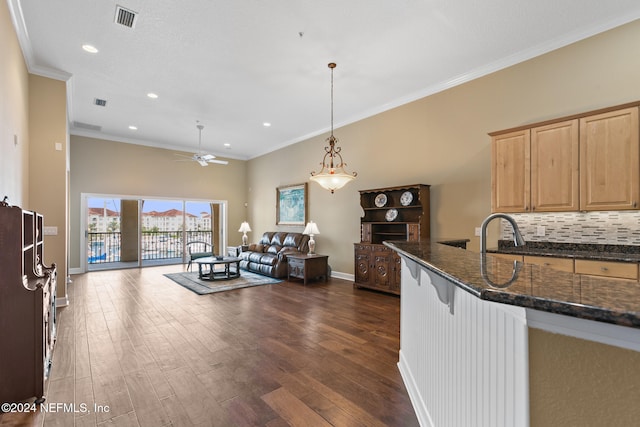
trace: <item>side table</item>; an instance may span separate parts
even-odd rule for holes
[[[288,281],[293,277],[303,279],[303,283],[306,285],[309,279],[314,279],[320,277],[324,278],[325,283],[328,279],[328,255],[310,255],[287,255],[288,269]]]
[[[248,250],[249,245],[242,245],[240,246],[231,246],[227,247],[227,252],[228,256],[235,257],[239,257],[240,253],[244,251]]]

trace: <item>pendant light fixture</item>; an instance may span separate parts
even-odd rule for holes
[[[336,190],[341,188],[352,180],[357,176],[356,172],[351,174],[346,172],[344,168],[347,165],[343,161],[341,154],[340,155],[341,148],[336,146],[337,140],[333,134],[333,71],[336,66],[336,63],[329,63],[328,66],[331,70],[331,132],[328,140],[329,146],[325,147],[325,154],[321,163],[322,167],[319,173],[311,172],[310,180],[315,182],[332,193]]]

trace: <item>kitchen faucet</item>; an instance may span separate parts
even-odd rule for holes
[[[480,243],[480,251],[482,254],[486,253],[486,232],[487,226],[493,219],[497,218],[501,218],[507,220],[511,225],[514,231],[514,246],[524,246],[525,242],[514,219],[510,216],[503,213],[495,213],[490,215],[483,221],[481,226]]]

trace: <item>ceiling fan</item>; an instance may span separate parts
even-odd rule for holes
[[[209,163],[213,163],[227,165],[229,161],[221,160],[217,160],[215,156],[210,154],[206,154],[202,151],[201,144],[201,136],[202,130],[204,126],[198,123],[197,127],[199,131],[199,143],[198,152],[193,154],[192,156],[187,156],[180,154],[175,153],[178,156],[184,157],[184,160],[177,160],[180,161],[194,161],[198,162],[202,166],[208,166]]]

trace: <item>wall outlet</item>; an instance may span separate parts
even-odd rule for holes
[[[535,235],[538,237],[544,237],[546,233],[546,231],[545,226],[536,226],[536,228]]]
[[[475,236],[480,236],[481,234],[481,227],[475,227]]]

